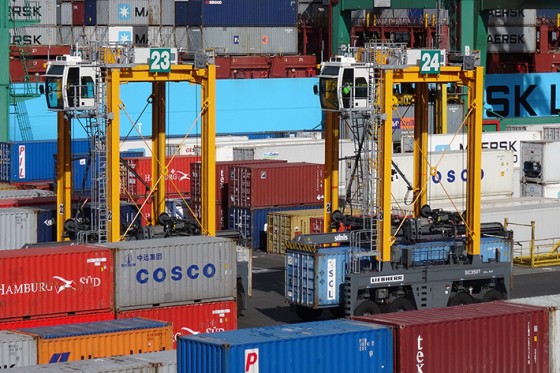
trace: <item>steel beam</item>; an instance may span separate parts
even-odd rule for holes
[[[72,180],[71,169],[71,131],[70,120],[65,118],[64,112],[58,112],[57,115],[57,167],[57,185],[56,189],[57,197],[57,215],[56,223],[57,241],[64,241],[64,223],[72,216],[71,205],[71,184]]]
[[[202,232],[206,235],[215,236],[216,232],[216,185],[215,181],[216,173],[215,165],[216,157],[215,145],[216,121],[215,103],[216,101],[216,65],[208,65],[206,70],[207,74],[201,82],[202,100],[202,105],[201,109],[203,113],[202,122],[202,181],[201,185],[202,197]]]
[[[165,211],[166,182],[165,177],[168,173],[168,168],[166,162],[166,148],[165,144],[166,136],[166,91],[165,82],[158,81],[152,83],[152,176],[152,188],[154,192],[152,195],[153,199],[152,210],[152,224],[156,225],[159,215]]]
[[[107,121],[106,131],[107,151],[107,165],[106,169],[107,181],[107,214],[108,218],[107,227],[107,238],[108,242],[115,242],[120,241],[120,143],[120,76],[120,69],[111,69],[108,71],[107,94],[107,113],[110,117]]]

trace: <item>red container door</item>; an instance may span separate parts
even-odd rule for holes
[[[112,310],[114,305],[113,258],[111,250],[98,247],[83,245],[68,246],[62,245],[57,247],[37,248],[21,250],[0,250],[0,320],[20,320],[24,318],[44,317],[48,315],[62,315],[84,313],[90,313],[94,311]]]
[[[85,8],[83,2],[74,2],[72,5],[72,24],[75,26],[80,26],[84,25]]]
[[[201,303],[189,305],[166,307],[161,307],[145,309],[118,312],[116,315],[117,319],[140,317],[163,321],[172,322],[174,337],[174,348],[176,348],[176,341],[180,335],[184,335],[219,332],[237,329],[237,305],[235,300],[223,302]]]

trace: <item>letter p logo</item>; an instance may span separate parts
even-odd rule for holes
[[[258,365],[259,352],[258,348],[254,349],[249,349],[245,350],[245,373],[259,373],[259,363]]]

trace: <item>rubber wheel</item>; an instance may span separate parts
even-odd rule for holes
[[[355,308],[354,312],[354,316],[362,316],[380,314],[381,312],[380,306],[376,303],[370,300],[366,300],[362,302]]]
[[[448,302],[448,306],[457,306],[470,304],[474,303],[472,297],[468,294],[464,292],[460,292],[450,298]]]
[[[414,305],[408,298],[403,297],[399,297],[395,299],[392,302],[387,305],[386,310],[388,312],[402,312],[406,311],[415,310],[416,309]]]
[[[296,309],[296,313],[302,320],[307,321],[316,321],[321,315],[323,311],[322,309],[314,309],[306,307],[301,306],[297,306]]]
[[[504,295],[499,291],[494,289],[493,290],[489,290],[484,296],[483,298],[483,302],[489,302],[498,300],[502,300],[504,299]]]
[[[334,308],[330,308],[330,311],[333,316],[337,318],[344,318],[345,316],[345,309],[342,307],[336,307]]]

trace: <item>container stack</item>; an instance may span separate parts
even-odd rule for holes
[[[113,251],[115,260],[115,303],[116,319],[122,319],[137,317],[146,317],[173,322],[173,336],[237,329],[237,305],[236,246],[231,240],[220,238],[201,236],[199,237],[181,237],[140,241],[131,241],[102,244]]]
[[[558,155],[560,151],[560,141],[546,140],[541,141],[525,141],[521,142],[521,160],[522,168],[521,185],[522,195],[528,197],[560,198],[560,170],[556,164]]]
[[[228,190],[229,201],[228,224],[229,228],[240,230],[241,234],[247,239],[247,246],[257,249],[265,249],[267,215],[272,212],[279,211],[317,209],[323,207],[324,191],[323,185],[324,177],[324,165],[311,163],[284,163],[282,164],[274,164],[238,166],[230,166],[230,176]]]
[[[301,234],[318,233],[323,232],[314,232],[311,223],[311,219],[323,218],[324,213],[324,209],[313,209],[309,210],[282,211],[274,212],[269,212],[267,219],[267,244],[266,249],[267,253],[284,255],[285,251],[285,243],[291,240],[296,236]]]

